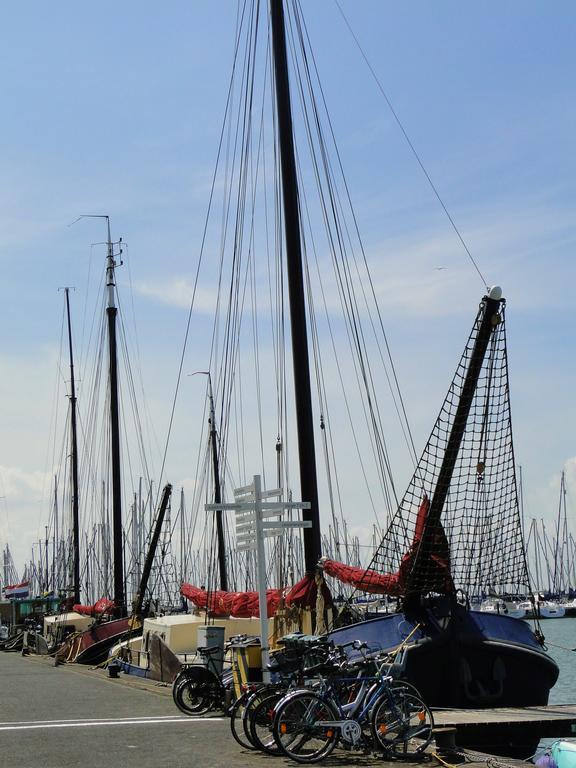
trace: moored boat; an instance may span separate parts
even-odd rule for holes
[[[502,599],[490,598],[481,602],[477,610],[483,613],[492,613],[505,615],[514,618],[523,619],[526,615],[526,609],[522,606],[520,602],[514,601],[510,601],[508,602]]]
[[[496,599],[484,604],[485,610],[471,610],[467,595],[491,592],[518,596],[519,611],[524,609],[519,595],[532,593],[524,550],[514,472],[504,320],[504,302],[494,289],[484,298],[470,338],[437,421],[407,491],[368,569],[353,569],[327,561],[324,571],[354,585],[360,591],[398,596],[402,609],[399,614],[335,630],[331,636],[340,642],[357,638],[390,651],[416,630],[404,652],[403,675],[420,689],[429,706],[467,708],[545,705],[559,672],[556,664],[544,651],[541,632],[535,633],[528,623],[505,613],[506,603]],[[497,420],[486,408],[494,407]],[[509,539],[502,544],[503,530]],[[524,753],[536,746],[537,738]]]
[[[305,273],[302,245],[305,228],[299,218],[304,196],[299,193],[291,110],[283,2],[271,0],[270,5],[276,112],[281,179],[273,188],[282,190],[284,236],[290,304],[292,355],[301,498],[311,506],[305,517],[313,525],[304,531],[305,570],[310,575],[320,566],[326,576],[352,584],[360,595],[386,595],[399,602],[395,613],[333,629],[331,636],[337,641],[362,640],[386,650],[394,649],[410,635],[403,661],[403,676],[422,690],[429,705],[447,707],[485,707],[546,704],[559,670],[529,625],[504,613],[471,611],[468,596],[484,594],[510,595],[514,603],[532,590],[526,563],[519,511],[512,434],[505,326],[505,301],[498,286],[488,289],[482,300],[462,356],[433,430],[402,500],[391,508],[386,530],[368,568],[357,568],[321,557],[320,522],[308,346]],[[366,390],[371,426],[378,423],[369,365],[363,344],[359,342],[358,369]],[[224,345],[227,360],[237,361],[236,337]],[[349,336],[360,339],[359,318],[354,314]],[[254,212],[238,209],[239,222],[252,217]],[[234,268],[239,263],[240,242],[234,242]],[[339,241],[344,228],[337,222],[333,241]],[[346,296],[355,279],[346,271]],[[277,396],[284,414],[286,399],[284,389]],[[227,321],[227,327],[240,327],[238,315]],[[225,382],[232,380],[238,371],[226,368]],[[326,207],[337,216],[337,206],[332,198]],[[252,98],[252,82],[246,86],[246,102]],[[374,442],[382,446],[382,435],[375,429]],[[386,451],[382,449],[381,466],[388,468]],[[241,274],[233,272],[233,286],[241,282]],[[278,457],[278,475],[282,477],[283,456]],[[241,194],[242,203],[257,196]],[[345,255],[338,253],[333,258],[340,264]],[[243,167],[249,167],[249,158],[243,155]],[[258,39],[255,26],[249,40]],[[249,137],[243,145],[253,147]],[[246,60],[254,60],[252,49]]]
[[[540,618],[563,618],[565,615],[565,607],[561,604],[554,601],[546,600],[537,603],[537,612]]]

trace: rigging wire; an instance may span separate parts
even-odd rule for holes
[[[380,308],[368,263],[365,250],[346,177],[341,156],[339,151],[322,84],[315,58],[314,51],[300,6],[298,3],[299,14],[316,76],[316,80],[324,108],[327,124],[329,128],[333,146],[353,223],[355,235],[358,241],[365,273],[370,287],[370,291],[377,315],[379,328],[383,338],[390,367],[392,380],[387,368],[378,343],[377,347],[381,358],[389,388],[404,436],[412,456],[413,464],[417,465],[418,458],[398,378],[387,334],[385,330]],[[367,298],[364,294],[364,285],[357,265],[356,268],[360,288],[363,294],[366,307],[368,307]],[[379,336],[370,319],[375,339]]]
[[[334,1],[359,51],[375,81],[378,88],[385,100],[392,115],[418,164],[435,196],[440,204],[452,227],[463,247],[470,261],[483,284],[483,288],[487,288],[488,284],[454,220],[415,147],[408,134],[401,120],[374,69],[360,42],[342,8],[339,0]]]
[[[163,478],[173,424],[176,410],[176,406],[179,393],[188,341],[190,333],[192,317],[200,273],[203,259],[209,220],[213,201],[220,158],[223,145],[225,125],[224,121],[220,136],[215,166],[211,184],[208,206],[203,231],[199,255],[194,279],[192,296],[190,304],[180,359],[174,394],[171,409],[168,428],[159,476],[159,487]],[[225,112],[226,116],[231,105],[233,78],[231,78],[226,103]],[[238,49],[240,41],[240,32],[238,32],[234,55],[234,69],[237,59]],[[240,31],[245,10],[245,2],[238,28]]]
[[[381,477],[389,511],[392,507],[388,487],[396,500],[393,480],[377,404],[364,334],[360,320],[360,314],[355,292],[354,282],[349,268],[343,234],[346,229],[342,207],[338,200],[338,193],[330,163],[328,150],[324,139],[321,121],[314,92],[300,16],[295,11],[294,20],[309,98],[309,102],[312,115],[310,115],[304,93],[303,78],[295,52],[296,45],[294,32],[292,29],[292,47],[299,89],[315,175],[336,276],[339,287],[343,309],[348,321],[349,340],[355,351],[352,356],[367,397],[368,420],[372,425],[371,435],[376,442],[375,456],[379,456],[385,463],[381,468]],[[328,207],[325,202],[322,181],[320,177],[320,166],[322,166],[328,200]],[[317,158],[311,127],[313,123],[320,156],[320,165]],[[354,258],[352,249],[352,262]]]

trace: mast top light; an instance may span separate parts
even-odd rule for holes
[[[499,286],[494,286],[489,289],[488,295],[490,299],[499,300],[501,299],[502,295],[502,288]]]

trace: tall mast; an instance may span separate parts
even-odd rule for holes
[[[118,615],[122,616],[126,614],[126,605],[124,589],[123,562],[122,512],[121,493],[120,450],[117,356],[116,327],[117,308],[115,302],[115,271],[114,248],[111,238],[109,217],[106,215],[107,227],[107,262],[106,271],[107,305],[109,352],[110,416],[112,473],[112,501],[113,549],[114,563],[113,567],[114,599]]]
[[[80,583],[79,510],[78,465],[77,440],[77,421],[76,406],[77,402],[75,384],[72,337],[69,296],[69,289],[65,287],[65,296],[67,316],[70,370],[71,443],[71,466],[72,503],[73,545],[73,591],[74,603],[80,603]]]
[[[185,547],[185,531],[184,508],[184,490],[182,486],[180,493],[180,506],[179,510],[180,524],[180,583],[183,584],[186,579]]]
[[[53,505],[54,523],[54,536],[53,559],[53,565],[52,569],[53,573],[53,581],[56,591],[60,584],[60,568],[59,533],[58,510],[58,488],[57,475],[54,475],[54,501]],[[65,573],[66,575],[67,567]]]
[[[217,437],[214,403],[210,374],[208,372],[210,412],[210,438],[212,457],[214,481],[214,503],[218,504],[222,502]],[[217,542],[220,582],[220,590],[228,591],[228,583],[225,546],[222,514],[222,510],[216,510]]]
[[[45,552],[44,559],[44,570],[45,572],[44,577],[44,581],[45,585],[44,592],[48,592],[49,588],[49,556],[48,558],[49,545],[48,526],[45,526],[45,530],[44,551]]]
[[[303,510],[303,519],[312,521],[312,527],[304,530],[304,556],[306,572],[313,573],[321,553],[321,542],[311,390],[304,283],[303,277],[301,237],[298,192],[287,58],[283,0],[269,0],[271,18],[277,113],[278,120],[286,250],[291,326],[292,349],[301,489],[302,500],[310,502],[310,510]]]

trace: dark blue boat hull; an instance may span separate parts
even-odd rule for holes
[[[420,619],[422,625],[410,639],[405,655],[403,677],[415,685],[430,706],[441,708],[473,708],[545,705],[559,672],[557,664],[544,652],[527,622],[502,615],[471,611],[458,605],[443,617],[429,608]],[[332,631],[331,637],[334,641],[343,643],[356,639],[367,642],[371,649],[393,650],[403,642],[418,622],[399,613],[387,615]]]

